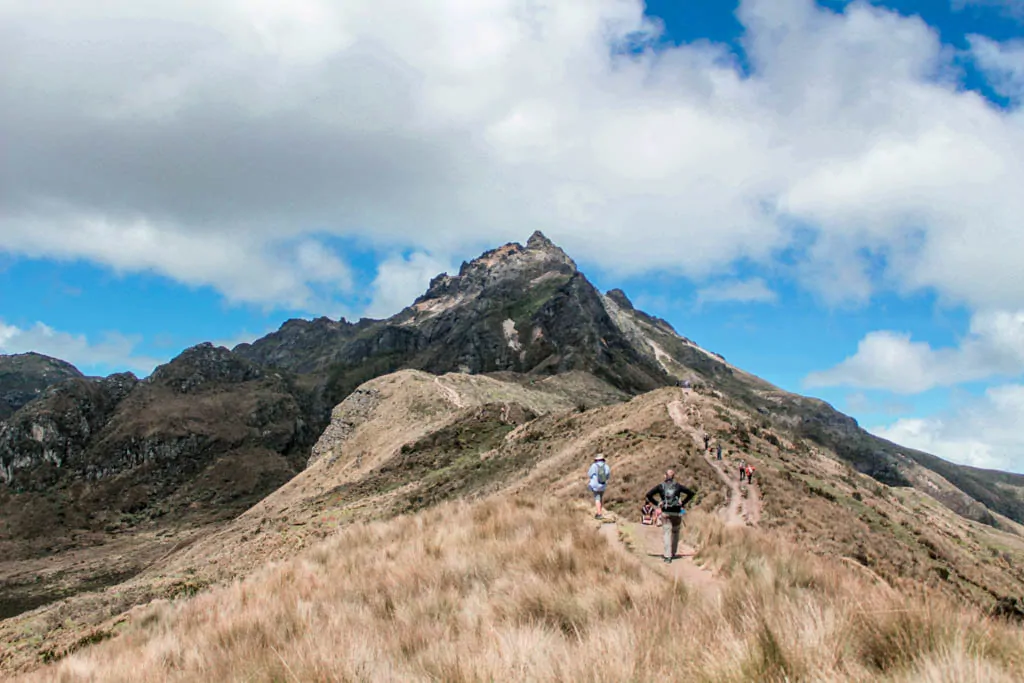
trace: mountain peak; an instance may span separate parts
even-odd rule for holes
[[[201,386],[216,383],[238,383],[260,378],[262,373],[258,366],[222,346],[217,346],[209,342],[204,342],[187,349],[169,362],[156,368],[149,379],[151,383],[161,384],[175,388],[179,393],[189,393]]]
[[[633,305],[623,290],[616,288],[607,292],[606,296],[617,304],[617,305],[626,310],[631,311],[635,310]]]
[[[72,365],[62,360],[34,352],[9,355],[0,354],[0,420],[7,418],[23,406],[39,396],[48,387],[68,379],[81,378],[83,374]]]
[[[526,243],[526,249],[557,249],[559,248],[539,230],[535,230]]]
[[[457,275],[453,276],[443,273],[432,279],[426,293],[417,299],[415,304],[447,297],[474,296],[486,287],[491,287],[500,282],[520,281],[525,286],[541,277],[556,275],[572,276],[578,272],[575,262],[560,248],[539,231],[535,231],[530,237],[525,247],[518,243],[509,243],[486,252],[471,261],[463,262]]]
[[[575,264],[566,252],[548,238],[540,230],[536,230],[528,239],[525,248],[525,252],[538,253],[542,253],[563,263],[570,265],[575,269]]]

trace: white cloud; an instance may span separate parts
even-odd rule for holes
[[[316,239],[304,239],[295,244],[271,238],[260,242],[243,233],[180,231],[143,220],[120,224],[100,218],[63,214],[50,226],[36,221],[15,222],[0,235],[0,247],[31,256],[68,260],[83,259],[104,263],[119,272],[151,271],[191,286],[212,286],[232,302],[272,302],[298,308],[309,303],[315,297],[311,285],[329,283],[334,291],[344,292],[352,288],[352,278],[348,266]]]
[[[364,315],[373,318],[386,318],[402,310],[426,290],[432,278],[442,272],[452,272],[451,265],[426,253],[416,252],[404,257],[398,256],[387,259],[378,266],[377,274],[371,286],[372,300],[365,310]]]
[[[969,6],[980,7],[991,7],[1003,11],[1006,15],[1018,18],[1024,18],[1024,0],[952,0],[953,9],[960,11]]]
[[[744,280],[737,280],[719,283],[699,289],[696,296],[698,304],[726,302],[755,303],[772,303],[777,301],[777,294],[766,283],[761,277]]]
[[[972,56],[977,64],[987,75],[992,86],[1001,94],[1018,102],[1024,97],[1024,41],[1001,43],[979,35],[970,35],[969,39]]]
[[[943,416],[927,418],[900,419],[890,425],[870,428],[870,432],[906,447],[928,452],[953,462],[979,467],[1024,473],[1024,445],[1020,438],[1020,425],[1024,423],[1024,385],[1013,384],[989,388],[983,397]]]
[[[353,237],[379,248],[412,249],[452,261],[541,227],[579,259],[623,275],[666,269],[702,280],[739,260],[772,265],[780,252],[796,253],[795,277],[830,301],[864,302],[881,286],[903,292],[934,288],[944,297],[976,307],[1024,308],[1016,255],[1023,251],[1024,119],[1019,110],[1002,111],[956,85],[950,55],[925,23],[855,1],[839,15],[806,0],[743,0],[738,11],[752,73],[740,73],[725,48],[703,43],[635,54],[616,49],[654,36],[640,0],[449,0],[421,4],[406,0],[188,1],[23,2],[0,0],[0,124],[5,146],[0,162],[0,250],[40,257],[86,259],[124,271],[152,270],[192,285],[215,287],[233,300],[308,307],[318,291],[347,283],[342,257],[313,260],[298,245],[325,233]]]
[[[163,361],[135,353],[139,339],[114,332],[104,334],[100,341],[92,341],[84,335],[77,335],[56,330],[41,322],[24,329],[6,324],[0,319],[0,353],[12,354],[32,351],[70,362],[84,372],[110,372],[130,370],[142,376],[148,375],[156,365]]]
[[[914,342],[909,334],[889,331],[871,332],[859,342],[857,352],[829,370],[812,373],[804,380],[807,387],[845,386],[887,390],[907,394],[918,393],[937,387],[997,377],[1014,377],[1024,374],[1024,311],[1009,312],[997,311],[977,314],[972,318],[969,333],[957,347],[934,349],[926,342]]]

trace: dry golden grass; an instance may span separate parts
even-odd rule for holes
[[[955,607],[940,597],[927,600],[900,595],[860,571],[809,555],[768,533],[726,528],[711,514],[689,514],[687,535],[701,548],[700,561],[716,569],[725,584],[717,601],[670,581],[647,557],[634,556],[564,507],[537,506],[516,496],[444,505],[419,515],[351,527],[290,561],[269,567],[247,579],[176,604],[162,603],[138,610],[121,636],[84,650],[27,678],[51,681],[637,681],[682,679],[722,683],[745,681],[1014,681],[1024,679],[1024,634],[1021,629]]]

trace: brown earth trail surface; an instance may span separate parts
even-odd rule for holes
[[[698,566],[694,560],[698,550],[681,541],[676,558],[670,563],[664,563],[663,528],[652,525],[645,525],[612,516],[599,526],[601,532],[615,548],[622,552],[634,554],[640,557],[651,570],[673,581],[684,584],[704,599],[715,600],[720,594],[724,582],[709,570]]]
[[[731,476],[723,467],[723,461],[718,461],[704,446],[703,438],[704,430],[702,425],[696,426],[691,423],[687,415],[697,415],[696,411],[687,411],[687,405],[693,406],[692,392],[685,391],[684,402],[674,401],[668,404],[668,411],[674,422],[684,433],[690,434],[699,448],[705,460],[716,472],[720,480],[729,489],[728,504],[722,507],[718,512],[728,526],[756,525],[760,520],[761,509],[760,496],[755,484],[741,485],[736,476]]]

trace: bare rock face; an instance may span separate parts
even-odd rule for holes
[[[319,462],[338,449],[343,446],[358,426],[369,419],[380,402],[380,392],[373,388],[359,388],[353,392],[340,404],[332,412],[331,421],[313,447],[309,461],[309,465]]]
[[[434,373],[457,372],[481,373],[507,371],[545,375],[574,370],[590,371],[617,387],[634,393],[673,383],[648,350],[635,348],[608,314],[602,296],[578,270],[573,260],[541,233],[536,231],[524,245],[512,243],[484,253],[475,260],[462,264],[457,275],[441,274],[432,280],[427,291],[410,306],[386,321],[361,320],[357,325],[320,319],[308,323],[288,322],[279,332],[234,350],[246,358],[296,372],[321,368],[323,405],[327,410],[368,379],[404,368],[419,369]]]
[[[287,373],[267,370],[225,349],[205,344],[189,349],[141,382],[127,372],[102,379],[74,378],[52,386],[0,424],[0,516],[8,521],[0,530],[0,549],[11,555],[33,555],[42,547],[59,547],[70,529],[99,530],[129,529],[144,524],[190,518],[207,521],[232,517],[278,487],[304,467],[310,448],[322,430],[310,391],[299,388]]]
[[[130,372],[98,380],[75,378],[50,387],[36,400],[18,412],[6,422],[0,423],[0,481],[17,489],[44,490],[55,483],[63,472],[86,473],[89,467],[85,453],[86,447],[94,435],[102,430],[119,404],[137,384],[138,380]]]

